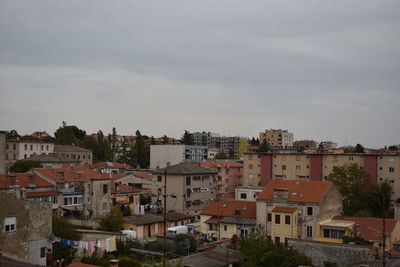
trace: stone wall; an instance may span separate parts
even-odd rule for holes
[[[319,267],[323,267],[325,262],[336,262],[340,266],[344,266],[349,264],[362,263],[367,263],[370,267],[374,266],[378,266],[374,256],[369,253],[370,247],[368,246],[363,246],[342,244],[338,244],[322,242],[301,240],[289,239],[288,242],[289,246],[291,246],[295,249],[311,258],[314,264]]]

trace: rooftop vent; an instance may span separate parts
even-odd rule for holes
[[[240,215],[241,214],[241,210],[239,209],[235,209],[235,213],[236,215]]]
[[[227,207],[227,203],[225,203],[220,207],[225,208]]]
[[[294,192],[290,194],[292,195],[290,196],[296,196],[298,194]]]

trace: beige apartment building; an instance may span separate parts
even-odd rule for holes
[[[154,188],[154,193],[156,196],[156,203],[163,209],[163,204],[164,184],[166,178],[167,208],[168,212],[172,211],[185,214],[196,215],[211,201],[216,198],[217,180],[218,170],[213,170],[202,167],[197,163],[183,163],[152,171],[154,178],[155,187]]]
[[[292,148],[293,146],[293,133],[289,133],[288,130],[277,129],[270,129],[260,133],[260,141],[261,145],[264,141],[270,146],[274,148]]]
[[[269,181],[276,179],[299,180],[324,181],[332,171],[334,167],[338,167],[347,164],[356,163],[361,167],[369,174],[371,184],[377,184],[384,181],[388,181],[393,187],[393,198],[394,200],[400,197],[400,155],[388,154],[326,154],[296,153],[246,153],[244,157],[243,172],[243,186],[266,186]]]
[[[54,148],[54,143],[48,143],[40,141],[22,140],[8,140],[5,145],[6,149],[5,160],[6,169],[12,166],[16,161],[29,158],[32,156],[36,155],[49,154],[53,152]]]

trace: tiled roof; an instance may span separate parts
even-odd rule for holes
[[[353,231],[359,232],[362,238],[369,241],[378,240],[382,240],[381,232],[383,231],[383,219],[381,218],[359,217],[343,216],[336,216],[332,219],[341,220],[352,221],[359,225]],[[397,222],[396,220],[392,219],[385,219],[385,229],[386,233],[392,233]]]
[[[54,152],[92,152],[92,151],[78,146],[68,145],[54,145]]]
[[[226,167],[233,168],[242,168],[243,166],[244,165],[240,163],[235,161],[205,161],[200,163],[201,166],[207,168],[211,168],[215,169],[220,168],[228,168]]]
[[[204,222],[204,223],[211,224],[219,224],[220,220],[218,217],[213,216],[211,217]]]
[[[191,219],[192,217],[193,216],[183,214],[181,213],[169,212],[167,213],[166,213],[165,217],[166,217],[168,221],[177,221]]]
[[[143,193],[150,192],[150,190],[148,189],[139,188],[132,186],[129,185],[112,182],[111,191],[112,194],[116,194],[135,193]]]
[[[189,174],[187,175],[198,174],[217,174],[217,171],[212,170],[202,167],[201,168],[198,164],[192,163],[182,163],[168,167],[155,170],[152,171],[152,173],[157,174],[164,174],[165,170],[167,170],[167,175],[170,174],[184,175]]]
[[[288,189],[288,197],[287,201],[292,202],[308,202],[319,203],[323,198],[332,184],[331,182],[325,181],[321,181],[285,180],[278,179],[274,180],[271,180],[262,192],[257,199],[260,200],[274,200],[274,189]]]
[[[52,191],[47,191],[49,192],[26,192],[26,197],[29,198],[44,196],[51,196],[60,195],[60,193]]]
[[[144,172],[134,172],[131,174],[137,177],[149,179],[151,179],[154,177],[150,174],[152,173]]]
[[[99,173],[94,170],[87,168],[57,168],[53,169],[41,168],[34,168],[33,171],[46,177],[54,181],[59,182],[63,182],[61,181],[68,182],[75,181],[86,182],[90,180],[105,180],[112,179],[112,175]]]
[[[22,159],[22,161],[33,161],[41,163],[78,163],[79,161],[80,160],[64,157],[59,157],[55,155],[51,154],[42,154],[40,155],[34,155],[29,158],[25,159]]]
[[[22,187],[28,188],[39,187],[53,187],[53,185],[34,174],[26,173],[16,173],[14,174],[0,174],[0,188],[5,189],[8,187],[18,185]]]
[[[138,225],[150,224],[164,221],[164,218],[160,216],[151,214],[143,214],[145,215],[140,215],[123,217],[123,220],[124,222],[133,224]]]
[[[123,164],[118,162],[96,162],[98,163],[94,163],[90,166],[93,168],[114,168],[123,169],[127,167]]]
[[[256,219],[254,218],[247,218],[229,217],[224,217],[218,222],[223,223],[231,224],[246,225],[255,225],[256,223]]]
[[[296,208],[282,207],[274,207],[272,210],[272,212],[288,213],[292,213],[296,212],[297,209]]]
[[[202,210],[200,214],[203,215],[207,215],[224,217],[229,216],[233,217],[250,218],[256,218],[256,202],[249,201],[231,200],[214,200],[209,203],[207,207]]]

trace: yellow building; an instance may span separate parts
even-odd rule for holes
[[[256,202],[233,200],[213,200],[200,214],[200,227],[199,232],[206,238],[210,240],[217,240],[227,238],[231,238],[235,235],[247,237],[250,232],[256,225]]]
[[[289,148],[293,147],[293,133],[289,133],[287,130],[277,129],[279,130],[274,129],[270,129],[260,133],[260,142],[261,144],[265,141],[268,145],[274,148]]]
[[[239,141],[238,148],[236,153],[235,158],[241,158],[244,154],[248,152],[249,146],[248,139],[246,138],[240,138]]]

